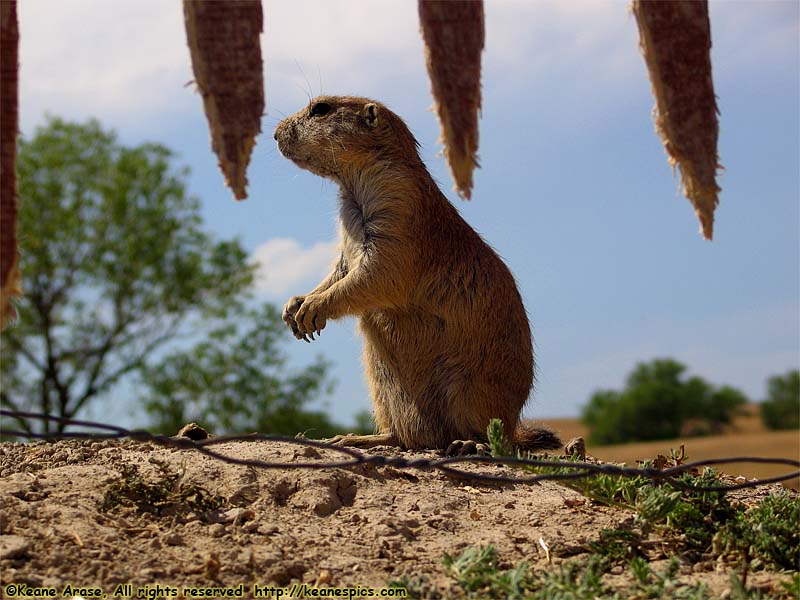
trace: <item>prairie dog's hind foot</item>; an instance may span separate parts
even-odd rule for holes
[[[370,448],[378,446],[400,446],[399,441],[393,433],[359,435],[350,433],[348,434],[338,435],[328,439],[320,440],[320,441],[334,445],[359,448]]]
[[[469,456],[473,455],[482,456],[491,456],[491,452],[490,448],[487,444],[473,440],[454,440],[445,451],[445,455],[449,457],[460,456]]]

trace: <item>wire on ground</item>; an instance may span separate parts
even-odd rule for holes
[[[360,465],[389,466],[402,469],[438,470],[455,477],[493,483],[534,483],[547,480],[577,480],[602,474],[625,477],[643,477],[656,481],[665,482],[678,489],[695,492],[727,492],[800,478],[800,461],[787,458],[743,457],[729,457],[688,462],[664,469],[561,460],[505,457],[462,456],[431,459],[419,458],[390,457],[363,453],[354,449],[313,440],[269,434],[226,435],[195,441],[188,438],[155,434],[141,429],[131,430],[113,425],[89,421],[69,419],[38,413],[0,410],[0,416],[23,420],[56,422],[66,426],[87,428],[94,431],[46,433],[0,429],[3,436],[45,440],[101,440],[128,439],[156,444],[162,446],[195,451],[228,464],[267,469],[315,469],[348,468]],[[344,456],[344,460],[331,462],[275,462],[232,457],[211,448],[231,442],[251,442],[268,441],[305,446],[338,453]],[[744,481],[720,486],[696,486],[677,479],[680,474],[704,467],[723,465],[734,463],[752,463],[782,465],[795,468],[792,472],[764,479]],[[572,470],[568,473],[543,473],[525,476],[514,476],[469,472],[456,467],[462,463],[502,465],[520,467]]]

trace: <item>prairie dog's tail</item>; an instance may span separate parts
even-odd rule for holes
[[[515,448],[524,451],[534,451],[556,449],[560,449],[563,445],[557,434],[550,430],[524,423],[520,423],[517,427],[513,434],[512,443]]]

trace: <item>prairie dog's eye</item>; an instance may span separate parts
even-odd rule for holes
[[[330,104],[323,102],[316,102],[312,107],[310,113],[311,116],[323,116],[329,113],[333,108]]]

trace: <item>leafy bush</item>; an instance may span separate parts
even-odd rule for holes
[[[786,492],[768,496],[747,511],[739,514],[733,519],[727,522],[717,537],[717,542],[724,550],[741,552],[746,558],[759,558],[763,563],[775,565],[785,569],[796,570],[800,564],[800,500]]]
[[[800,425],[800,370],[793,370],[782,376],[771,377],[768,381],[768,398],[761,403],[761,416],[765,426],[771,429],[797,429]]]
[[[673,359],[658,359],[648,363],[640,363],[628,378],[625,389],[621,391],[603,390],[595,392],[583,412],[583,421],[591,428],[590,441],[596,444],[611,444],[642,440],[672,439],[686,434],[691,435],[714,433],[730,421],[736,409],[748,401],[743,393],[729,386],[715,387],[699,377],[684,378],[685,366]]]

